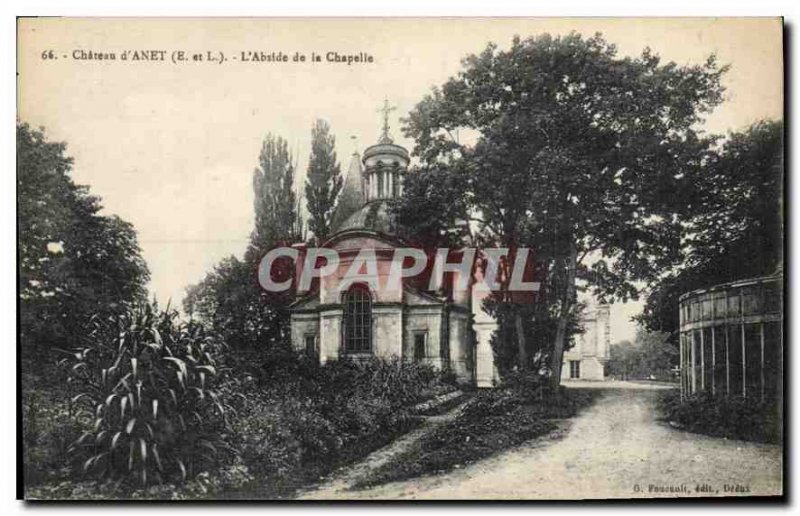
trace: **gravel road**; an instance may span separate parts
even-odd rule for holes
[[[565,424],[560,435],[540,438],[516,448],[450,473],[391,483],[362,491],[351,491],[335,483],[305,495],[310,498],[369,499],[578,499],[695,496],[772,495],[782,493],[782,455],[780,446],[734,441],[688,433],[656,421],[655,404],[657,387],[623,382],[597,384],[604,392],[593,405]]]

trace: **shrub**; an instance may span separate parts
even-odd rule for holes
[[[121,315],[104,320],[94,318],[91,330],[82,347],[71,354],[64,362],[70,373],[69,380],[78,391],[71,401],[78,410],[94,422],[71,446],[74,467],[89,477],[129,481],[135,477],[142,485],[154,480],[159,483],[186,479],[217,464],[233,452],[224,439],[226,408],[216,388],[218,373],[216,356],[221,346],[194,323],[179,323],[176,311],[159,311],[156,305],[145,304],[124,311]]]
[[[300,355],[287,362],[279,376],[245,379],[229,389],[239,394],[231,403],[236,406],[237,416],[231,420],[236,444],[245,463],[252,473],[262,478],[279,478],[282,483],[293,483],[292,477],[313,477],[354,456],[362,455],[410,428],[413,422],[408,409],[439,380],[437,373],[431,368],[394,359],[374,359],[363,361],[338,360],[321,365]]]
[[[366,454],[410,428],[417,421],[408,414],[411,406],[441,385],[439,375],[432,368],[397,360],[335,361],[322,365],[301,355],[271,353],[269,362],[252,361],[246,371],[234,373],[222,364],[222,346],[196,324],[178,322],[175,312],[161,312],[149,304],[125,312],[118,318],[95,322],[85,342],[63,362],[74,395],[61,405],[75,413],[83,431],[70,447],[73,476],[28,489],[27,495],[36,498],[106,499],[111,498],[177,498],[227,495],[286,496],[299,485],[320,476],[347,461]]]
[[[466,421],[477,421],[488,417],[507,414],[514,410],[522,404],[522,400],[517,394],[510,390],[494,390],[490,391],[481,391],[465,405],[460,416]]]
[[[29,488],[25,499],[54,500],[118,500],[122,499],[139,500],[195,500],[211,497],[218,493],[240,489],[254,479],[245,466],[237,462],[225,466],[213,473],[203,472],[181,484],[162,484],[152,485],[133,490],[123,482],[116,480],[90,481],[76,481],[66,480]]]
[[[433,368],[427,365],[402,361],[395,357],[387,359],[374,357],[366,360],[352,360],[346,359],[331,361],[321,365],[315,361],[301,359],[295,372],[306,388],[322,398],[331,400],[337,397],[358,395],[382,398],[394,406],[403,406],[418,400],[423,390],[439,379],[438,374]]]
[[[541,374],[535,371],[525,370],[516,370],[507,373],[503,378],[501,387],[512,390],[520,396],[527,399],[534,399],[538,400],[552,395],[552,385],[548,377]]]
[[[762,400],[758,398],[728,397],[717,397],[704,393],[688,397],[682,402],[678,391],[673,390],[662,395],[659,401],[660,411],[665,419],[676,423],[690,431],[715,436],[761,442],[780,443],[782,439],[782,421],[779,403],[774,400]]]
[[[79,420],[71,409],[67,395],[62,391],[41,389],[23,380],[22,399],[23,423],[22,427],[24,476],[26,485],[35,485],[43,481],[66,475],[64,469],[68,459],[67,451],[69,446],[80,434],[86,423]]]

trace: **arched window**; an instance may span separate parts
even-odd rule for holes
[[[343,318],[344,352],[349,353],[366,353],[371,352],[372,302],[368,287],[362,284],[353,284],[343,296]]]

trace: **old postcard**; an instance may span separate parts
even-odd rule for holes
[[[589,500],[651,498],[774,497],[784,496],[784,222],[783,21],[775,18],[19,18],[18,23],[17,181],[21,495],[27,500]]]

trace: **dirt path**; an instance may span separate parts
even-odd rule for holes
[[[759,495],[780,494],[782,489],[782,458],[779,446],[725,440],[680,431],[655,421],[655,388],[648,386],[619,382],[615,384],[602,384],[605,392],[594,405],[572,420],[563,439],[542,438],[451,473],[391,483],[364,491],[347,491],[344,483],[327,485],[326,489],[304,494],[309,498],[382,499],[549,499],[616,498],[664,496],[728,496],[738,493],[725,491],[726,485],[748,491],[739,494]],[[680,490],[676,493],[652,491],[654,486],[661,490]],[[698,485],[707,486],[708,492],[695,490]]]
[[[301,491],[297,496],[302,499],[327,499],[338,498],[368,472],[382,465],[399,454],[404,452],[414,443],[444,423],[455,418],[464,405],[462,401],[459,405],[440,415],[425,417],[424,423],[412,431],[389,444],[373,452],[360,462],[343,468],[332,473],[327,480],[316,486]]]

